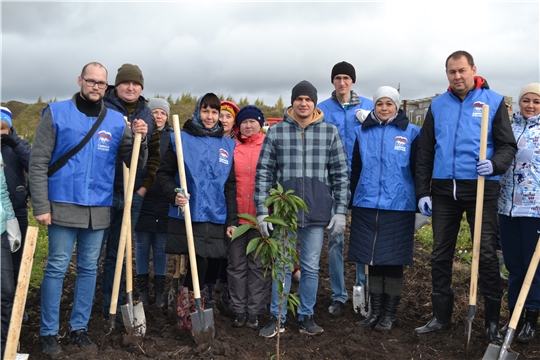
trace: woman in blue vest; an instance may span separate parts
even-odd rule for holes
[[[228,240],[223,237],[224,232],[230,238],[238,222],[236,196],[236,182],[233,161],[235,141],[223,136],[223,127],[219,119],[221,104],[219,99],[214,93],[208,93],[198,100],[191,118],[186,121],[181,132],[186,178],[196,255],[199,283],[204,285],[210,259],[226,259]],[[163,193],[169,201],[169,219],[166,252],[170,254],[187,254],[188,250],[185,223],[181,208],[187,201],[182,193],[175,190],[180,187],[174,135],[171,133],[171,144],[162,159],[162,163],[157,175]],[[208,302],[208,291],[202,290],[201,295],[207,304],[211,306],[216,305]],[[188,288],[193,289],[190,274],[188,269],[187,282]]]
[[[367,318],[358,323],[364,327],[374,328],[380,331],[387,331],[392,328],[401,296],[403,285],[403,266],[413,264],[413,247],[416,205],[414,182],[414,170],[417,144],[420,128],[410,123],[404,112],[400,108],[400,96],[397,90],[388,86],[383,86],[377,89],[373,97],[375,108],[361,125],[355,129],[356,140],[352,158],[351,186],[352,216],[348,260],[369,264],[369,275],[371,310]]]

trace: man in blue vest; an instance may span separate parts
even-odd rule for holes
[[[334,65],[331,74],[331,81],[335,88],[330,97],[316,106],[323,112],[325,121],[337,127],[343,142],[347,154],[349,173],[350,174],[352,156],[355,140],[355,129],[373,108],[373,100],[357,95],[351,88],[356,82],[356,74],[354,66],[347,62],[343,61]],[[328,310],[330,314],[335,315],[339,314],[348,297],[344,279],[344,262],[343,257],[344,235],[332,236],[329,230],[328,235],[328,251],[330,282],[332,293],[332,303]],[[356,263],[356,286],[363,286],[365,281],[365,264]]]
[[[476,67],[472,56],[467,51],[456,51],[446,59],[446,72],[450,85],[447,92],[432,100],[420,136],[417,160],[415,184],[419,210],[425,215],[433,217],[433,235],[434,241],[431,260],[432,270],[432,293],[433,315],[427,324],[414,330],[419,334],[451,329],[454,294],[451,288],[453,259],[458,231],[464,211],[471,230],[474,229],[478,175],[485,176],[485,183],[479,269],[479,290],[484,297],[486,338],[489,343],[501,343],[502,339],[499,333],[499,317],[502,293],[496,249],[498,228],[497,205],[499,193],[499,175],[507,170],[516,152],[516,144],[511,128],[503,96],[490,90],[486,80],[476,75]],[[483,104],[489,105],[489,124],[486,159],[479,159],[480,137]]]
[[[127,127],[121,114],[104,106],[103,98],[107,84],[107,71],[101,64],[94,62],[86,65],[77,80],[81,90],[69,100],[49,104],[43,111],[41,120],[37,127],[29,164],[29,179],[34,215],[39,225],[48,226],[49,247],[48,252],[48,261],[41,288],[41,313],[40,332],[42,349],[45,354],[59,354],[62,350],[57,338],[60,322],[60,306],[63,280],[76,243],[77,274],[70,323],[69,343],[84,347],[94,345],[87,333],[97,275],[97,266],[104,230],[109,226],[113,192],[114,170],[117,154],[126,164],[130,164],[133,145],[133,132],[141,133],[144,140],[148,127],[143,120],[134,121],[131,128]],[[104,119],[88,142],[54,173],[49,173],[52,164],[76,147],[100,118]],[[147,158],[147,146],[143,145],[138,155],[140,167],[144,166]]]

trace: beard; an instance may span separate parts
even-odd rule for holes
[[[97,93],[92,99],[90,92],[86,93],[82,91],[81,90],[81,95],[86,101],[97,104],[98,103],[102,100],[104,95]],[[97,95],[97,99],[96,97]]]

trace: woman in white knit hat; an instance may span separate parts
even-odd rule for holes
[[[370,303],[371,309],[366,319],[358,323],[361,327],[372,328],[381,331],[388,331],[392,328],[402,293],[404,265],[413,265],[413,249],[416,203],[414,183],[414,170],[416,159],[416,151],[420,128],[410,123],[403,110],[400,109],[400,96],[397,90],[388,86],[383,86],[377,89],[373,97],[374,109],[360,126],[355,128],[356,139],[352,157],[350,182],[352,213],[348,260],[369,265]]]
[[[508,307],[512,313],[520,290],[537,243],[540,230],[540,199],[538,195],[540,188],[540,83],[531,83],[521,89],[518,100],[520,111],[514,115],[512,128],[517,144],[517,150],[514,160],[506,172],[500,178],[501,191],[499,201],[499,217],[500,235],[505,265],[509,272],[508,281]],[[524,306],[525,310],[520,319],[519,325],[524,324],[516,340],[520,342],[530,342],[534,338],[540,306],[540,266],[536,272]],[[506,325],[501,331],[506,330]]]

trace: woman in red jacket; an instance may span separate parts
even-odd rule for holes
[[[252,229],[230,243],[228,255],[228,278],[232,309],[237,314],[233,326],[238,327],[246,326],[257,330],[259,324],[258,317],[265,313],[270,284],[269,277],[264,277],[264,269],[260,256],[254,259],[254,251],[246,256],[246,248],[250,240],[260,235],[258,231]],[[265,136],[261,131],[264,121],[264,115],[258,107],[251,105],[245,105],[236,116],[236,124],[239,129],[239,133],[237,137],[237,145],[234,151],[234,164],[236,176],[238,210],[239,214],[246,213],[256,216],[256,210],[253,198],[255,183],[255,174],[259,155]],[[240,225],[248,221],[240,218]]]

